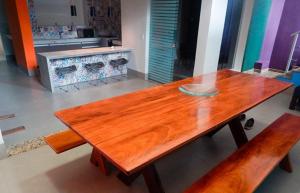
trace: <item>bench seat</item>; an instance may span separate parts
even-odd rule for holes
[[[249,193],[254,192],[257,188],[278,164],[284,169],[291,173],[292,169],[289,160],[288,154],[290,150],[300,139],[300,117],[289,114],[285,114],[259,134],[252,140],[239,149],[228,158],[222,162],[190,187],[185,193]]]
[[[66,130],[46,137],[44,139],[47,144],[58,154],[62,153],[66,151],[74,148],[84,144],[87,142],[79,136],[79,135],[74,132],[70,130]]]
[[[45,142],[58,154],[59,154],[82,145],[86,143],[86,141],[73,131],[71,130],[66,130],[61,132],[50,135],[44,138]],[[110,171],[109,166],[107,160],[103,157],[101,153],[99,153],[94,147],[90,160],[93,165],[98,166],[101,172],[106,175],[109,175]]]

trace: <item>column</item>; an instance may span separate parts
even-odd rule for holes
[[[201,8],[200,20],[198,36],[196,56],[194,71],[194,76],[197,76],[203,74],[217,71],[220,51],[223,33],[227,7],[228,0],[203,0]]]

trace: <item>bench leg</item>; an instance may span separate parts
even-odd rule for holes
[[[288,153],[279,164],[280,168],[290,173],[292,173],[293,170],[292,167],[290,160],[290,157]]]
[[[93,149],[92,154],[90,160],[91,163],[96,166],[99,167],[100,171],[107,176],[110,174],[109,165],[105,157],[98,151],[94,148]]]
[[[149,191],[149,193],[163,193],[165,192],[163,188],[158,174],[156,169],[154,165],[149,165],[151,166],[148,166],[144,169],[143,169],[142,173],[144,177],[144,179]]]
[[[236,143],[239,148],[248,142],[248,139],[245,132],[240,120],[240,117],[236,117],[238,118],[235,118],[228,123],[232,134],[234,139]]]

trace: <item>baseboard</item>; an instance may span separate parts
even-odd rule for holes
[[[269,72],[270,71],[281,73],[285,73],[285,71],[284,70],[280,70],[271,68],[269,68]]]
[[[266,69],[254,69],[254,72],[261,73],[265,73],[269,71],[269,68],[264,68]]]
[[[27,72],[28,76],[32,77],[37,75],[36,71],[34,70],[28,70]]]
[[[243,71],[243,73],[254,73],[256,71],[254,69],[250,69],[250,70]]]
[[[1,131],[1,128],[0,130],[0,160],[7,157],[6,148],[5,144],[4,143]]]
[[[23,66],[19,65],[18,66],[21,70],[21,71],[25,73],[29,76],[32,77],[36,75],[36,72],[33,70],[29,70],[24,68]]]
[[[6,60],[5,56],[1,55],[0,56],[0,61],[3,62],[1,61],[6,61]]]
[[[7,62],[11,62],[16,63],[16,59],[14,55],[6,55],[5,57]]]
[[[0,130],[0,145],[4,144],[4,142],[1,129]]]
[[[128,75],[131,76],[136,76],[143,79],[147,80],[147,75],[141,72],[128,68],[127,71]]]

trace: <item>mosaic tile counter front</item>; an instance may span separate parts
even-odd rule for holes
[[[50,59],[41,55],[38,58],[40,67],[41,79],[43,85],[47,88],[53,92],[64,86],[78,83],[104,79],[110,77],[118,76],[127,74],[127,66],[130,61],[130,51],[125,51],[123,52],[109,53],[84,56],[61,58],[55,59]]]

